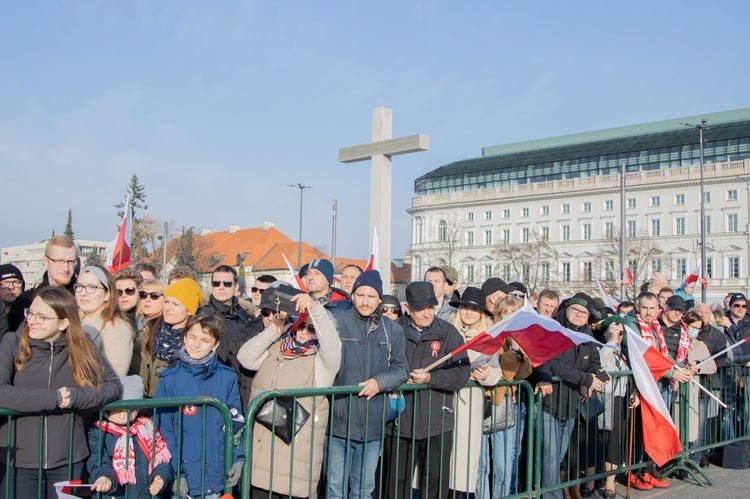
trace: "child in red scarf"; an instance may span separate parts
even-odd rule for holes
[[[106,497],[119,497],[135,498],[155,496],[161,497],[160,493],[172,479],[173,473],[170,463],[171,455],[161,434],[152,421],[146,417],[138,417],[137,410],[117,410],[104,412],[105,418],[95,422],[88,432],[89,449],[91,453],[87,465],[93,485],[91,490],[100,492]],[[142,399],[143,387],[140,376],[130,376],[122,379],[124,386],[124,399]]]

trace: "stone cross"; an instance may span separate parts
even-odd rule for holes
[[[390,293],[391,245],[391,189],[392,167],[391,156],[429,150],[429,136],[418,134],[392,139],[392,109],[381,107],[373,109],[372,142],[339,149],[339,162],[350,163],[371,159],[370,231],[370,247],[371,249],[374,228],[377,227],[379,243],[379,265],[383,282],[384,293]]]

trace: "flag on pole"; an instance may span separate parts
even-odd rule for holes
[[[633,275],[631,271],[627,265],[626,266],[623,272],[623,278],[621,282],[621,285],[625,286],[629,286],[632,284],[633,280]]]
[[[366,266],[365,270],[376,270],[380,273],[379,262],[379,245],[377,233],[377,228],[375,227],[374,229],[372,246],[371,253]]]
[[[125,205],[123,219],[116,238],[107,245],[106,252],[106,264],[111,273],[114,273],[129,266],[131,245],[131,219],[129,194]]]
[[[291,264],[285,255],[282,252],[282,256],[286,263],[290,272],[294,278],[297,288],[302,291],[308,292],[306,286],[299,275],[295,271]]]
[[[702,287],[708,287],[708,281],[706,277],[702,275],[702,267],[699,261],[695,269],[688,275],[684,279],[681,286],[688,285],[694,285],[700,280]]]
[[[485,331],[476,336],[453,351],[450,355],[455,356],[467,350],[473,350],[488,355],[492,355],[500,349],[505,341],[506,336],[513,338],[525,352],[535,368],[559,354],[578,345],[588,342],[597,342],[591,336],[565,328],[556,321],[535,312],[530,305],[525,305]]]
[[[681,444],[678,432],[662,397],[656,382],[660,378],[674,366],[673,362],[640,337],[638,333],[634,331],[630,325],[625,326],[628,349],[628,354],[634,380],[640,394],[644,448],[648,455],[658,466],[662,466],[668,462],[682,450]]]
[[[613,298],[609,294],[600,282],[598,278],[596,279],[600,295],[605,305],[613,309],[613,310],[617,310],[619,303]]]

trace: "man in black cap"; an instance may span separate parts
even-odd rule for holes
[[[673,295],[665,300],[664,306],[664,310],[659,319],[662,326],[664,337],[670,357],[682,364],[687,364],[687,356],[690,345],[690,339],[687,326],[682,319],[686,309],[685,301],[681,296]]]
[[[458,272],[454,267],[446,265],[442,267],[446,277],[445,294],[449,297],[450,301],[458,301],[461,296],[460,292],[458,291],[459,283],[459,276]]]
[[[528,292],[527,288],[523,283],[519,282],[509,282],[508,286],[514,289],[508,294],[510,294],[522,300],[524,300]]]
[[[729,300],[729,306],[727,315],[731,323],[726,332],[730,342],[732,344],[744,339],[750,334],[750,315],[748,315],[748,302],[746,296],[741,293],[733,293]],[[745,363],[750,362],[750,346],[747,342],[731,351],[732,361],[736,363]]]
[[[481,288],[487,297],[486,300],[486,308],[494,313],[496,305],[499,301],[515,289],[510,286],[500,278],[493,277],[488,279],[482,284]]]
[[[25,283],[23,275],[19,269],[13,265],[9,264],[0,265],[0,339],[9,329],[7,315],[7,311],[19,295],[24,291]]]
[[[463,338],[453,325],[437,317],[435,310],[437,303],[433,287],[429,282],[417,281],[409,284],[406,289],[407,313],[398,320],[404,332],[406,356],[409,364],[409,383],[425,384],[431,389],[407,394],[405,410],[397,420],[386,427],[385,456],[386,482],[384,497],[399,499],[412,496],[411,489],[414,473],[413,463],[419,471],[421,497],[425,499],[446,497],[448,493],[450,461],[454,424],[453,403],[454,393],[464,387],[471,373],[471,366],[465,353],[445,362],[428,372],[423,369],[464,344]]]
[[[346,292],[338,288],[332,287],[334,276],[334,268],[332,262],[323,258],[317,258],[308,264],[304,280],[309,293],[315,300],[324,305],[329,312],[334,313],[341,308],[346,309],[349,307],[343,305],[350,300],[350,295]]]

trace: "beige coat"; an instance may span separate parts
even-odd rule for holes
[[[135,334],[131,325],[128,321],[119,318],[104,324],[100,317],[86,316],[82,321],[83,327],[91,327],[97,329],[101,334],[103,345],[103,353],[119,377],[127,376],[133,353],[133,343]]]
[[[261,425],[255,424],[253,428],[252,468],[251,475],[252,485],[267,490],[286,496],[307,497],[315,495],[323,458],[323,447],[328,421],[329,405],[326,396],[297,398],[297,400],[311,415],[296,435],[293,442],[288,446]],[[276,389],[327,387],[332,386],[340,365],[341,355],[341,344],[331,315],[320,305],[313,310],[320,348],[309,350],[302,355],[293,359],[285,359],[280,350],[279,335],[270,327],[243,345],[236,357],[245,368],[257,371],[252,385],[251,400],[263,392]]]

